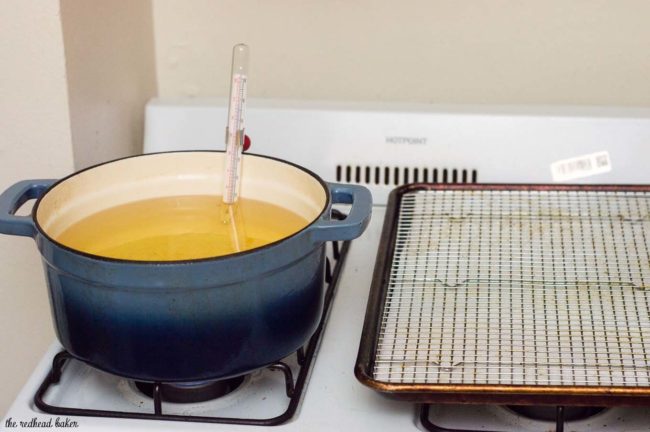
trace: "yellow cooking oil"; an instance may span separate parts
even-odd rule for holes
[[[292,235],[308,225],[309,221],[298,215],[277,205],[241,197],[234,205],[223,204],[221,196],[211,195],[189,195],[157,198],[137,201],[105,209],[76,222],[61,233],[55,240],[73,249],[100,256],[127,260],[148,261],[166,261],[196,259],[222,256],[259,247]]]

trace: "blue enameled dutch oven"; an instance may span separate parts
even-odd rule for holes
[[[46,274],[54,324],[59,342],[74,356],[98,368],[121,376],[144,381],[183,382],[226,378],[246,373],[283,358],[303,345],[314,332],[321,314],[324,290],[324,241],[355,239],[365,230],[371,214],[371,195],[365,187],[327,183],[308,170],[278,159],[248,154],[244,156],[241,196],[277,204],[312,221],[299,232],[263,247],[222,257],[181,261],[149,262],[109,259],[69,248],[56,241],[57,235],[74,223],[100,210],[133,201],[165,196],[216,194],[222,189],[223,152],[197,151],[159,153],[121,159],[92,167],[60,180],[26,180],[13,185],[0,196],[0,233],[34,237],[41,253]],[[332,202],[352,204],[349,214],[343,221],[329,219]],[[38,199],[30,216],[15,216],[15,211],[28,199]]]

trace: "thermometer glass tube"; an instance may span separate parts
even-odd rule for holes
[[[242,154],[245,136],[244,129],[244,124],[248,70],[249,48],[243,44],[238,44],[233,49],[228,120],[226,131],[226,157],[224,177],[223,203],[232,204],[236,202],[239,196],[241,179],[242,163]]]

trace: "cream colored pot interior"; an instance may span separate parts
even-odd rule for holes
[[[36,219],[43,230],[51,237],[55,238],[71,225],[92,214],[105,209],[130,202],[167,196],[188,195],[221,195],[223,187],[224,153],[206,152],[183,152],[155,154],[125,159],[105,164],[82,172],[58,184],[43,197],[37,210]],[[298,214],[312,223],[323,210],[327,201],[326,191],[316,178],[302,170],[286,163],[253,155],[244,155],[241,197],[272,203]]]

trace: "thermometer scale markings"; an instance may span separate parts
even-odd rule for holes
[[[224,204],[233,204],[238,200],[240,191],[242,163],[242,155],[244,144],[244,123],[248,65],[248,47],[243,44],[238,44],[233,49],[230,96],[228,115],[228,124],[226,128],[226,148],[224,178],[223,200]]]
[[[227,131],[226,159],[227,157],[224,197],[224,202],[229,203],[233,203],[237,201],[238,197],[238,184],[240,180],[240,172],[241,168],[244,134],[244,112],[246,92],[246,76],[239,74],[234,74],[232,84],[233,89],[230,103],[231,111]]]

